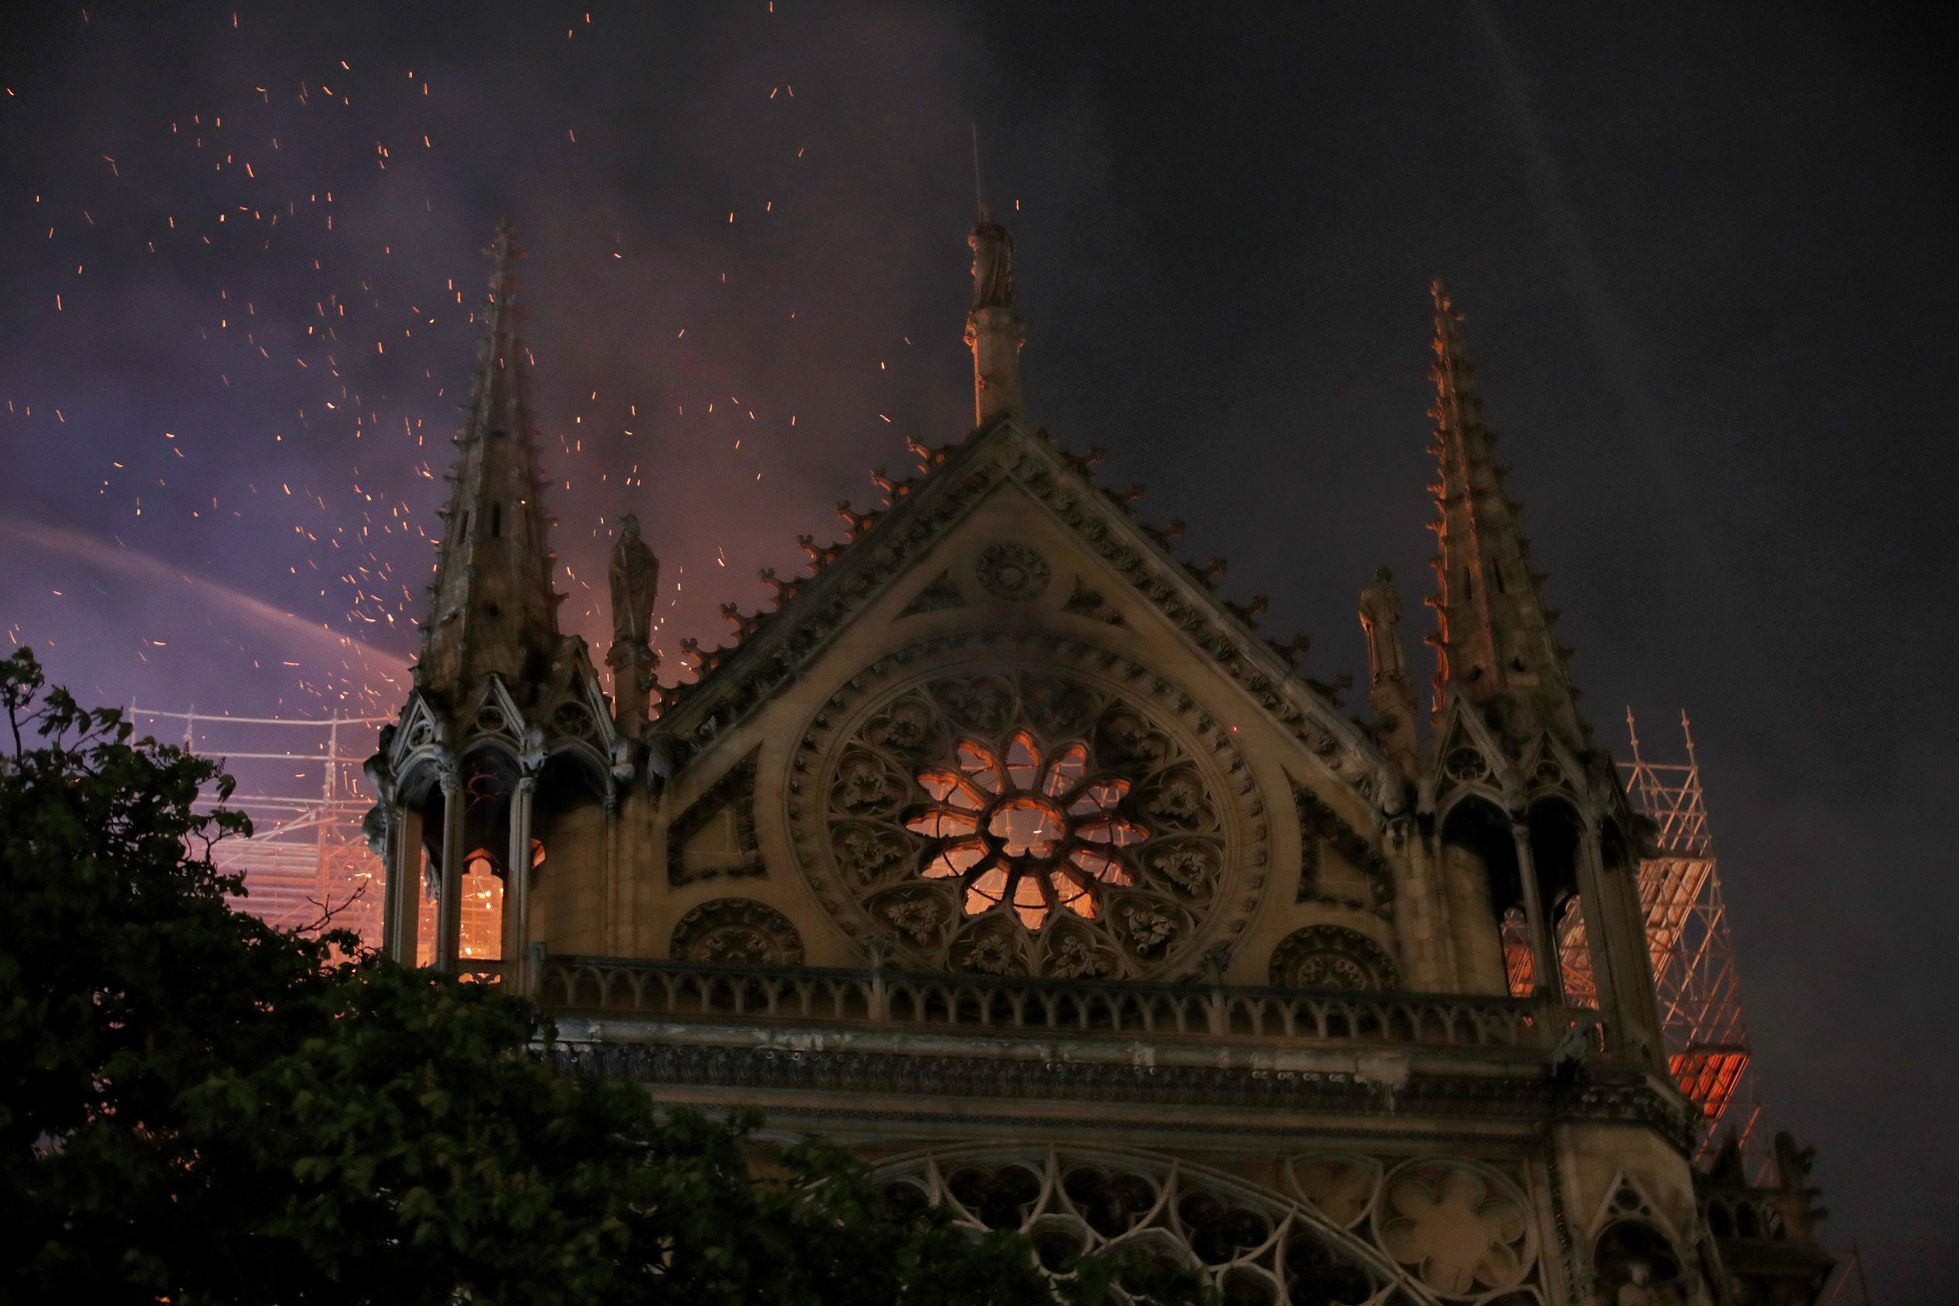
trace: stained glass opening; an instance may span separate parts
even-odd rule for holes
[[[927,767],[916,772],[917,782],[933,801],[907,815],[904,827],[941,843],[921,863],[920,874],[927,879],[960,879],[964,913],[975,916],[1006,905],[1027,930],[1040,931],[1058,907],[1088,921],[1099,917],[1098,885],[1134,885],[1137,873],[1118,850],[1137,847],[1150,837],[1147,826],[1118,811],[1132,786],[1123,776],[1092,776],[1090,747],[1079,739],[1046,749],[1029,730],[1016,730],[999,753],[980,740],[962,738],[953,749],[957,768]]]

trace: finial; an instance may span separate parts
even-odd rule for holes
[[[430,609],[432,630],[420,672],[423,684],[458,699],[472,692],[484,674],[497,673],[513,685],[535,677],[532,668],[546,666],[559,648],[558,605],[565,599],[551,587],[556,564],[548,542],[553,521],[543,507],[543,483],[532,426],[517,265],[523,256],[514,222],[499,220],[483,252],[491,261],[475,371],[457,440],[457,459],[444,478],[453,488],[445,506]]]
[[[1431,449],[1439,462],[1433,488],[1438,515],[1431,527],[1438,532],[1437,585],[1431,604],[1438,613],[1438,693],[1434,712],[1442,713],[1444,687],[1455,686],[1479,705],[1502,698],[1510,729],[1520,731],[1552,725],[1571,745],[1589,747],[1590,734],[1552,629],[1552,615],[1543,602],[1542,576],[1529,568],[1530,546],[1522,531],[1521,506],[1507,495],[1493,455],[1494,434],[1485,423],[1476,380],[1459,327],[1461,319],[1443,281],[1431,280],[1435,399],[1430,412],[1436,423]]]
[[[980,160],[980,150],[979,135],[976,120],[970,124],[972,139],[973,169],[977,221],[984,222],[988,220],[988,206],[985,201]]]

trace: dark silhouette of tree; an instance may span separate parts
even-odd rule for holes
[[[1116,1281],[1140,1300],[1197,1300],[1190,1274],[1108,1259],[1080,1265],[1058,1285],[1039,1274],[1030,1243],[1016,1234],[972,1235],[935,1208],[890,1201],[863,1161],[818,1141],[767,1150],[752,1140],[753,1115],[717,1120],[660,1106],[639,1086],[563,1070],[546,1056],[554,1031],[532,1005],[492,989],[365,956],[353,935],[284,933],[232,908],[243,879],[213,867],[214,842],[250,830],[243,815],[194,806],[200,792],[231,793],[217,762],[133,735],[119,711],[83,709],[22,650],[0,664],[0,688],[12,737],[0,742],[0,1214],[8,1247],[0,1301],[289,1303],[622,1302],[1014,1302],[1111,1300]]]

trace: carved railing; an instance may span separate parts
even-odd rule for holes
[[[1530,1050],[1548,1049],[1566,1037],[1575,1012],[1558,1021],[1532,1000],[1462,995],[1337,992],[1099,980],[1054,980],[812,967],[758,967],[701,963],[555,957],[544,960],[536,976],[536,997],[547,1009],[596,1017],[614,1016],[680,1020],[729,1020],[788,1025],[872,1025],[1013,1035],[1080,1035],[1159,1039],[1244,1040]]]

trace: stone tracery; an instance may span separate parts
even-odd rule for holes
[[[1377,1243],[1395,1260],[1413,1272],[1431,1290],[1449,1297],[1477,1296],[1519,1284],[1535,1256],[1524,1199],[1491,1174],[1461,1162],[1433,1161],[1406,1164],[1389,1177],[1374,1213]]]
[[[1119,977],[1154,973],[1174,957],[1190,955],[1229,886],[1228,831],[1247,804],[1248,777],[1232,792],[1219,773],[1244,770],[1222,734],[1194,737],[1189,719],[1060,667],[1001,667],[953,667],[874,697],[836,737],[821,794],[821,836],[805,843],[857,906],[898,949],[900,963],[1006,974]]]
[[[1276,987],[1325,990],[1360,991],[1394,989],[1400,981],[1398,969],[1387,952],[1359,931],[1335,925],[1313,925],[1292,932],[1275,949],[1269,968],[1270,982]]]
[[[1029,730],[1014,730],[1003,755],[974,739],[962,738],[955,747],[956,767],[926,766],[914,776],[933,801],[907,814],[905,828],[934,841],[920,874],[926,878],[956,880],[963,891],[961,905],[966,916],[980,915],[1005,902],[1028,930],[1041,930],[1050,911],[1063,907],[1086,921],[1098,918],[1102,885],[1131,886],[1137,882],[1137,872],[1123,850],[1148,840],[1149,830],[1121,812],[1132,782],[1119,774],[1092,774],[1088,745],[1080,739],[1045,749]]]
[[[979,1229],[1023,1231],[1032,1239],[1044,1270],[1065,1278],[1075,1258],[1107,1248],[1127,1249],[1147,1260],[1192,1267],[1229,1302],[1265,1303],[1271,1306],[1373,1306],[1450,1296],[1499,1294],[1505,1303],[1536,1302],[1534,1245],[1505,1222],[1522,1214],[1521,1197],[1484,1168],[1437,1159],[1407,1165],[1384,1185],[1379,1163],[1365,1156],[1325,1153],[1294,1158],[1288,1172],[1320,1198],[1302,1203],[1233,1177],[1142,1153],[987,1146],[910,1157],[882,1167],[888,1194],[905,1206],[942,1205],[961,1223]],[[1429,1207],[1410,1204],[1414,1220],[1395,1214],[1410,1195],[1427,1198],[1431,1181],[1442,1183],[1441,1223]],[[1360,1226],[1366,1211],[1384,1207],[1371,1228]],[[1463,1272],[1474,1286],[1467,1292],[1454,1286]]]
[[[676,959],[742,965],[799,966],[804,956],[802,940],[794,925],[781,913],[761,902],[739,898],[719,898],[700,904],[681,917],[674,928],[670,952]]]

